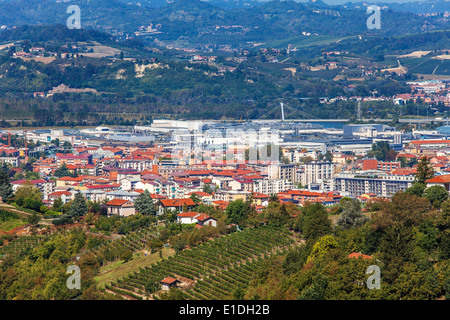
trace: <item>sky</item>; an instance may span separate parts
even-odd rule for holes
[[[368,0],[370,1],[365,1],[363,2],[370,3],[382,3],[380,2],[389,3],[404,3],[413,2],[424,1],[422,0],[371,0],[373,1]],[[330,4],[341,4],[349,2],[361,2],[364,0],[323,0],[325,3]]]
[[[423,0],[322,0],[326,3],[331,5],[332,4],[342,4],[350,2],[357,2],[376,3],[403,3],[414,2],[425,1]],[[294,1],[301,2],[307,2],[310,0],[296,0]],[[264,1],[270,1],[268,0],[261,0]]]

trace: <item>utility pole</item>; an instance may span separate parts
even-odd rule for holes
[[[358,101],[357,112],[357,120],[360,121],[361,121],[361,101]]]
[[[25,160],[28,161],[28,156],[27,141],[27,131],[24,131],[25,139]]]
[[[282,103],[280,103],[281,107],[282,121],[284,122],[285,121],[284,108],[284,104]]]

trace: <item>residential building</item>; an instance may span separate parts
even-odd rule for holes
[[[128,200],[116,199],[114,199],[106,203],[107,211],[108,216],[115,215],[123,217],[132,216],[130,215],[135,215],[136,211],[135,210],[134,203]]]

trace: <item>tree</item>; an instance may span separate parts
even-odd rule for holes
[[[248,217],[252,211],[252,207],[248,201],[244,201],[241,199],[237,199],[239,200],[231,201],[226,208],[226,213],[230,222],[233,223],[239,224],[245,222],[245,221]]]
[[[31,203],[32,201],[41,202],[42,202],[42,195],[39,189],[29,181],[25,181],[15,192],[14,199],[16,203],[20,206],[24,206],[25,202]]]
[[[412,186],[406,189],[405,192],[406,194],[413,195],[419,197],[421,197],[423,194],[426,188],[426,184],[417,182],[415,182]]]
[[[322,237],[315,243],[311,252],[307,259],[307,264],[308,262],[326,255],[330,252],[330,250],[336,249],[340,248],[337,242],[333,236],[331,235],[327,235]]]
[[[210,185],[208,184],[204,184],[203,188],[203,192],[210,194],[212,194],[213,191]]]
[[[276,226],[284,226],[288,224],[290,216],[288,212],[287,211],[285,203],[280,205],[278,202],[270,202],[268,206],[264,209],[263,214],[264,214],[264,218],[267,219],[268,224],[270,224]]]
[[[312,203],[307,203],[302,209],[302,214],[297,217],[294,225],[294,229],[301,231],[306,240],[311,240],[313,241],[331,232],[331,222],[329,219],[325,208],[322,204],[318,203],[310,204]]]
[[[0,196],[2,200],[2,201],[6,201],[12,198],[14,193],[12,187],[10,183],[10,179],[8,175],[5,171],[1,170],[0,171]]]
[[[88,211],[88,207],[84,196],[79,192],[77,192],[75,196],[75,198],[71,204],[69,212],[69,215],[73,217],[77,217],[85,215]]]
[[[71,172],[70,171],[67,167],[66,163],[63,163],[60,168],[56,169],[54,173],[54,176],[59,178],[64,177],[71,176]]]
[[[365,224],[369,219],[363,214],[362,214],[360,201],[357,199],[350,199],[343,201],[345,198],[341,199],[341,205],[342,211],[341,215],[337,221],[338,225],[345,229],[356,228],[361,226]]]
[[[156,215],[156,211],[153,200],[148,190],[145,190],[144,192],[137,197],[134,203],[134,205],[137,211],[143,215]]]
[[[131,260],[133,256],[133,254],[131,250],[127,249],[125,249],[121,254],[120,259],[123,260],[125,261],[123,262],[127,262]]]
[[[269,202],[278,202],[279,200],[278,195],[275,193],[274,193],[270,195],[269,198]]]
[[[201,201],[199,197],[196,195],[198,194],[192,193],[190,197],[197,206],[200,202],[201,204]]]
[[[428,188],[423,192],[423,197],[424,197],[429,200],[432,205],[437,208],[440,208],[441,204],[448,199],[448,193],[444,187],[435,185]]]
[[[318,275],[314,277],[310,286],[303,290],[299,298],[301,300],[324,300],[325,298],[325,292],[328,285],[328,282],[327,277],[321,274],[318,274]]]
[[[422,157],[418,164],[416,176],[415,174],[415,181],[420,183],[425,184],[427,180],[433,178],[434,174],[434,170],[431,165],[429,159],[426,156]]]
[[[368,152],[368,157],[374,157],[378,160],[382,161],[386,161],[386,158],[391,149],[389,143],[386,141],[378,141],[372,145],[372,150]],[[388,156],[392,158],[394,156],[392,153]]]
[[[37,213],[33,213],[32,215],[28,217],[28,222],[33,225],[37,225],[41,219],[41,218]]]

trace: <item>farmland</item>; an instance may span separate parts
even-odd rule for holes
[[[0,247],[0,257],[9,256],[17,256],[28,251],[28,250],[32,249],[38,245],[45,241],[46,237],[45,236],[32,235],[28,236],[22,236],[14,238],[13,240],[4,245]]]
[[[140,268],[139,272],[135,272],[106,286],[107,291],[128,299],[153,299],[158,298],[161,279],[168,277],[174,277],[183,281],[187,290],[182,293],[189,299],[214,299],[229,298],[235,289],[248,283],[252,274],[266,259],[288,248],[296,242],[288,231],[271,227],[259,227],[227,235],[185,251],[158,262],[150,267]]]

